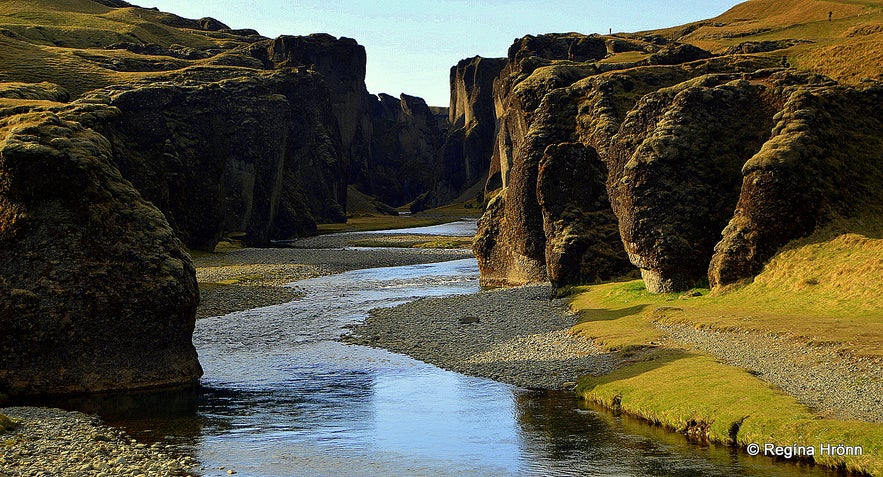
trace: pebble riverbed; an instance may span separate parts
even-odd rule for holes
[[[98,418],[80,413],[47,408],[29,407],[0,408],[0,412],[18,422],[14,430],[0,435],[0,476],[19,477],[132,477],[183,476],[190,475],[197,464],[191,457],[176,455],[162,444],[147,445],[131,439],[122,431],[102,425]]]
[[[425,362],[465,374],[485,377],[527,388],[564,389],[573,387],[578,376],[586,374],[606,374],[614,368],[619,360],[613,355],[603,352],[589,340],[572,335],[569,330],[576,322],[577,316],[569,312],[563,300],[550,300],[551,287],[547,285],[534,285],[505,289],[496,289],[468,295],[421,299],[394,308],[373,310],[367,320],[353,329],[353,334],[344,339],[349,342],[381,348],[405,354]]]

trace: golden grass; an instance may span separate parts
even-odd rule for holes
[[[354,246],[367,247],[419,248],[465,249],[471,249],[472,237],[452,236],[403,235],[405,236],[397,236],[378,238],[369,238],[351,241],[350,244]]]
[[[878,35],[855,35],[856,29],[883,21],[883,0],[749,0],[733,7],[722,15],[705,21],[649,32],[663,35],[677,41],[686,42],[717,53],[742,42],[792,39],[809,41],[789,48],[760,54],[766,56],[787,57],[791,66],[816,72],[849,84],[856,84],[863,78],[879,79],[883,43]],[[832,12],[832,21],[828,21],[828,12]]]

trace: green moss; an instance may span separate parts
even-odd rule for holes
[[[0,433],[6,432],[6,431],[14,429],[16,427],[16,423],[11,419],[5,415],[0,414]]]
[[[863,422],[849,422],[819,419],[793,398],[778,391],[743,370],[725,365],[710,356],[679,351],[665,351],[648,361],[642,361],[601,377],[585,377],[581,379],[577,392],[588,400],[637,416],[674,430],[714,442],[743,446],[753,443],[773,443],[780,446],[803,445],[817,446],[821,443],[840,444],[863,447],[863,456],[815,456],[815,461],[822,465],[878,475],[883,471],[883,425]]]

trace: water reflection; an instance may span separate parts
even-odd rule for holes
[[[584,475],[607,476],[750,476],[833,475],[820,469],[777,464],[719,447],[700,447],[688,443],[680,436],[588,408],[566,394],[526,391],[489,380],[459,375],[394,353],[335,341],[346,324],[363,319],[369,308],[392,305],[423,296],[437,296],[478,291],[476,261],[462,260],[447,263],[357,271],[295,283],[305,294],[303,300],[199,321],[194,339],[205,371],[202,390],[194,394],[171,394],[132,398],[115,411],[109,402],[89,404],[87,409],[101,413],[108,421],[125,427],[140,439],[168,442],[203,462],[205,475],[227,475],[218,467],[233,468],[242,476],[464,476],[548,476]]]

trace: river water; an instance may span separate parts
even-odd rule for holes
[[[756,458],[729,448],[691,444],[679,435],[592,408],[565,393],[547,393],[524,390],[485,379],[465,376],[382,350],[340,343],[337,338],[352,324],[364,319],[371,308],[392,306],[421,297],[479,292],[476,260],[468,259],[433,264],[360,270],[293,283],[305,296],[295,302],[245,311],[198,321],[194,339],[204,369],[203,390],[192,396],[171,395],[133,399],[131,407],[105,416],[109,422],[123,426],[140,439],[169,442],[203,462],[205,475],[225,475],[232,468],[241,476],[579,476],[750,476],[837,475],[822,469]]]

